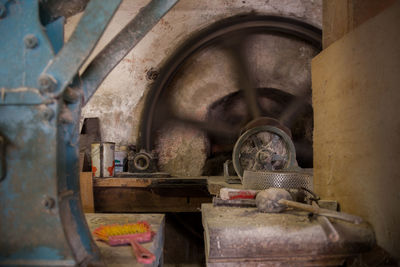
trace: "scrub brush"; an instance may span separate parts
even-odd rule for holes
[[[150,242],[155,232],[152,232],[148,223],[144,221],[140,222],[127,224],[115,224],[102,226],[95,229],[93,233],[96,237],[112,246],[130,244],[139,263],[147,264],[151,264],[155,259],[155,255],[140,245],[139,242]]]

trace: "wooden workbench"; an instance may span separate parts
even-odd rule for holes
[[[93,184],[94,204],[96,212],[118,212],[122,213],[135,212],[199,212],[202,203],[212,203],[212,195],[216,195],[221,187],[228,186],[234,188],[242,185],[229,185],[225,183],[225,178],[221,176],[217,176],[207,177],[203,176],[201,177],[180,177],[158,178],[93,178]]]
[[[162,214],[111,214],[89,213],[85,213],[89,228],[91,232],[99,226],[104,225],[118,223],[135,223],[139,221],[146,221],[150,224],[151,228],[156,234],[154,237],[152,242],[141,244],[148,250],[155,254],[156,259],[152,265],[144,265],[146,266],[162,266],[163,256],[164,234],[165,216]],[[144,266],[137,262],[132,249],[131,246],[117,246],[113,247],[103,242],[99,241],[98,242],[94,236],[97,246],[99,247],[102,259],[107,266],[116,266],[120,267],[131,266]]]

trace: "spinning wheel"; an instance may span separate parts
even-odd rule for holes
[[[295,143],[299,162],[304,167],[312,167],[312,110],[310,102],[311,94],[309,73],[297,73],[309,68],[310,59],[321,50],[321,31],[313,26],[297,20],[281,17],[249,15],[233,17],[216,23],[198,33],[185,43],[168,59],[148,93],[142,115],[139,133],[139,146],[148,151],[155,149],[159,152],[170,149],[157,142],[165,126],[173,124],[183,124],[185,129],[189,127],[204,131],[206,135],[199,135],[206,140],[204,145],[201,149],[205,150],[208,160],[223,154],[231,156],[233,147],[241,132],[260,126],[269,126],[282,133]],[[253,74],[261,69],[268,69],[269,65],[260,63],[257,58],[258,50],[264,55],[283,55],[301,58],[302,62],[299,66],[289,66],[288,76],[275,79],[282,81],[289,80],[298,75],[307,77],[295,88],[284,88],[276,82],[262,82],[263,78],[269,79],[269,73]],[[181,82],[184,76],[191,77],[192,81],[196,78],[189,70],[198,64],[202,64],[202,59],[207,58],[207,62],[211,62],[209,68],[203,68],[203,72],[220,67],[220,73],[232,75],[230,81],[226,79],[222,85],[211,90],[213,83],[209,82],[219,74],[215,71],[206,77],[197,77],[206,81],[204,88],[209,94],[195,99],[182,96],[186,82]],[[209,51],[224,57],[227,64],[222,64]],[[266,52],[270,47],[269,40],[274,44],[275,54]],[[266,85],[278,85],[280,88],[264,87]],[[285,152],[295,153],[294,146]],[[279,68],[279,60],[274,59],[275,66]],[[203,170],[203,174],[217,174],[208,172]],[[284,62],[285,58],[280,57],[280,61]],[[290,164],[294,164],[291,155]],[[278,164],[276,159],[272,165]],[[293,42],[296,45],[286,45]],[[256,39],[262,39],[262,43]],[[202,92],[198,88],[196,92]]]

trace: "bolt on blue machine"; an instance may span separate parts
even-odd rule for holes
[[[85,12],[68,42],[64,44],[63,36],[64,18],[60,17],[44,25],[41,22],[40,0],[22,0],[18,1],[0,0],[0,200],[0,266],[15,266],[27,265],[48,266],[71,266],[101,263],[99,252],[92,239],[82,211],[79,192],[79,120],[81,108],[90,98],[107,75],[119,62],[178,0],[152,0],[91,62],[80,77],[78,71],[90,54],[119,5],[121,0],[91,0],[86,7]]]

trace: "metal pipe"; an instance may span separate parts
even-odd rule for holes
[[[123,58],[127,55],[130,50],[136,46],[139,42],[156,24],[179,0],[151,0],[151,2],[141,9],[137,15],[124,27],[102,51],[98,54],[88,66],[82,75],[84,98],[83,104],[86,104],[106,77]]]
[[[339,234],[336,229],[327,217],[317,215],[317,220],[320,224],[326,235],[329,240],[333,242],[337,242],[340,238]],[[319,206],[316,201],[312,201],[312,206],[319,208]]]
[[[314,213],[314,214],[332,218],[334,218],[354,223],[354,224],[358,224],[363,222],[362,218],[358,216],[349,214],[343,212],[339,212],[321,208],[310,205],[284,199],[280,199],[277,203],[283,205],[297,209],[298,209]]]

